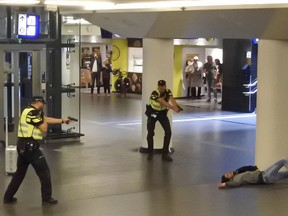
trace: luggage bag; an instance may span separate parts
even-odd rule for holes
[[[16,172],[17,166],[17,160],[18,156],[17,149],[16,145],[9,145],[8,136],[8,130],[9,132],[8,124],[8,120],[6,117],[5,122],[6,135],[5,142],[5,169],[6,175],[10,175]]]

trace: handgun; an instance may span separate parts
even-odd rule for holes
[[[180,111],[183,111],[183,108],[178,105],[177,106]]]
[[[78,122],[78,119],[77,119],[73,117],[68,116],[67,118],[72,121]]]

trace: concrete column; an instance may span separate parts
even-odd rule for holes
[[[142,141],[142,146],[140,151],[144,153],[148,146],[146,138],[147,136],[147,118],[144,113],[152,91],[157,89],[157,84],[158,80],[163,79],[166,81],[167,88],[169,88],[173,93],[173,79],[174,57],[174,47],[172,39],[143,39],[143,70],[142,103]],[[154,145],[154,149],[158,150],[162,149],[163,145],[164,132],[158,121],[155,128]],[[172,111],[170,110],[168,115],[170,120],[171,126],[172,128]],[[172,138],[169,146],[172,148]],[[172,132],[173,135],[173,129]]]
[[[258,48],[258,81],[257,104],[257,118],[256,141],[256,152],[255,160],[260,169],[264,169],[271,165],[276,161],[283,158],[288,158],[288,101],[287,97],[288,79],[288,40],[260,40]]]

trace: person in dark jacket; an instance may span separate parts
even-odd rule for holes
[[[273,165],[264,171],[260,171],[257,166],[245,166],[238,169],[237,170],[228,172],[223,175],[221,179],[221,183],[218,186],[219,189],[229,188],[234,187],[238,187],[243,185],[254,184],[271,184],[275,183],[280,180],[287,178],[288,178],[288,171],[280,171],[281,168],[284,167],[288,170],[288,161],[283,159],[282,159],[273,164]]]
[[[108,61],[104,61],[103,64],[103,68],[101,70],[101,77],[103,82],[104,92],[107,96],[107,92],[109,97],[110,93],[110,74],[112,71],[111,67]]]
[[[208,57],[207,55],[207,61],[204,65],[203,67],[203,71],[205,74],[207,82],[208,93],[208,97],[207,102],[211,102],[211,90],[213,90],[214,96],[214,102],[217,102],[217,89],[215,87],[215,72],[216,68],[214,63],[213,61],[213,57],[209,55]]]
[[[89,67],[91,71],[91,95],[93,95],[94,90],[95,82],[96,80],[97,93],[99,96],[100,92],[101,83],[100,78],[100,72],[102,68],[102,60],[100,51],[97,49],[96,49],[91,57],[91,65],[90,63]]]

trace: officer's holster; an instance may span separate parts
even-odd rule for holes
[[[39,148],[40,146],[37,140],[34,139],[30,137],[28,138],[24,138],[20,137],[22,138],[18,138],[17,149],[18,149],[18,153],[23,154],[25,152],[31,152]]]

